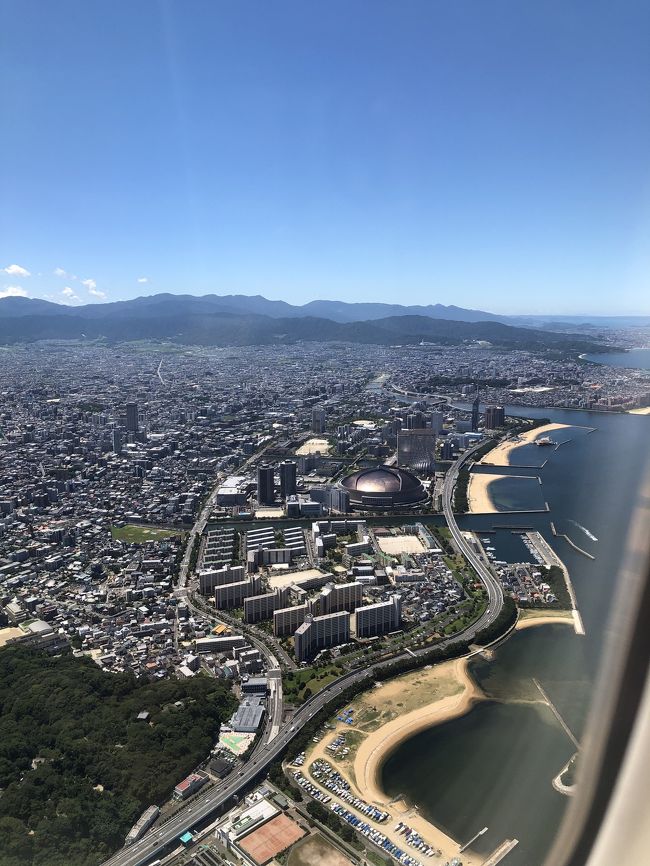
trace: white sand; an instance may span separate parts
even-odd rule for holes
[[[512,439],[507,439],[502,442],[496,447],[487,453],[479,462],[484,465],[505,466],[510,466],[509,456],[511,452],[519,446],[531,443],[540,436],[548,435],[556,430],[565,429],[572,426],[558,423],[551,423],[530,430]]]
[[[442,852],[442,857],[431,861],[438,864],[459,856],[459,843],[417,813],[417,809],[402,801],[392,802],[380,786],[380,769],[387,756],[403,742],[419,731],[467,712],[475,700],[480,700],[484,697],[467,672],[468,658],[462,658],[445,662],[392,679],[353,701],[358,713],[361,701],[365,706],[374,706],[384,719],[387,714],[394,717],[369,733],[339,722],[318,744],[310,749],[304,768],[308,772],[308,768],[315,759],[322,758],[332,763],[351,785],[351,789],[362,799],[375,803],[390,813],[392,819],[379,827],[395,844],[417,856],[417,852],[405,845],[404,838],[395,831],[396,822],[402,820],[418,831],[425,841]],[[353,765],[334,761],[326,748],[336,734],[344,731],[364,732],[364,738],[358,746]],[[465,851],[460,858],[465,866],[478,866],[484,859],[470,851]],[[438,696],[427,704],[421,705],[431,694]]]
[[[467,490],[468,509],[470,513],[499,513],[489,493],[489,486],[491,482],[507,476],[493,474],[471,473]]]

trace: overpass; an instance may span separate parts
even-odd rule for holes
[[[484,443],[481,441],[464,452],[449,469],[445,477],[442,494],[443,513],[456,547],[465,557],[475,570],[485,587],[488,594],[488,605],[486,611],[490,613],[491,622],[495,620],[503,606],[503,595],[499,582],[486,563],[476,552],[461,532],[456,521],[452,506],[453,491],[457,482],[459,473],[463,465]]]

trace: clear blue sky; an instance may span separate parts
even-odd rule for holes
[[[0,293],[18,292],[65,301],[115,300],[158,291],[262,294],[299,304],[315,298],[450,303],[504,312],[650,312],[650,7],[646,0],[472,0],[167,0],[0,0],[0,192]]]

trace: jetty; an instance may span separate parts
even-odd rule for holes
[[[564,575],[565,582],[571,603],[575,634],[584,635],[585,631],[583,622],[577,606],[577,598],[570,577],[569,572],[566,566],[553,550],[548,543],[538,531],[525,533],[531,544],[542,558],[547,566],[554,565],[561,569]],[[554,525],[550,524],[556,536],[554,529]]]
[[[518,839],[506,839],[489,857],[489,858],[484,861],[483,866],[495,866],[499,863],[515,848],[518,843]]]
[[[557,708],[550,699],[537,679],[533,677],[533,682],[539,691],[544,701],[551,710],[559,722],[565,732],[576,748],[576,750],[580,750],[580,744],[565,721]]]

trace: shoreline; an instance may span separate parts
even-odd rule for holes
[[[632,409],[627,411],[627,414],[638,415],[650,415],[650,406],[648,407],[643,407]]]
[[[572,425],[554,422],[534,428],[516,436],[515,438],[504,440],[486,454],[479,462],[480,465],[497,466],[511,466],[509,458],[512,451],[521,446],[528,444],[532,444],[538,437],[547,435],[557,430],[570,428]]]
[[[514,630],[518,631],[523,630],[534,626],[552,624],[563,624],[574,627],[574,619],[572,611],[568,609],[560,609],[553,611],[545,611],[542,609],[520,609],[520,615]]]
[[[359,746],[354,762],[354,779],[364,799],[381,805],[395,813],[395,819],[405,820],[425,838],[442,851],[445,858],[452,858],[459,855],[460,844],[440,828],[420,815],[417,806],[408,804],[403,799],[393,801],[381,788],[381,770],[388,757],[404,742],[423,731],[464,715],[478,702],[487,699],[469,673],[468,667],[471,656],[465,656],[436,666],[440,672],[450,671],[461,688],[460,692],[437,700],[394,719],[370,734]],[[484,858],[468,850],[463,852],[463,862],[469,866],[478,866]]]
[[[470,473],[467,491],[468,514],[483,514],[487,513],[494,514],[499,513],[490,494],[489,489],[491,483],[500,477],[506,477],[493,474],[484,474]]]
[[[320,787],[308,771],[313,760],[324,759],[331,763],[361,799],[377,805],[390,813],[391,819],[380,830],[403,847],[403,838],[392,829],[399,820],[403,821],[418,832],[426,842],[442,852],[442,858],[449,860],[459,856],[461,844],[442,829],[419,813],[419,806],[399,798],[391,798],[381,787],[381,770],[388,757],[406,741],[421,732],[465,715],[477,704],[490,699],[470,675],[469,664],[473,657],[482,653],[489,658],[492,651],[486,646],[459,658],[449,660],[395,677],[356,697],[352,703],[356,713],[372,705],[372,709],[392,707],[394,698],[401,702],[408,698],[408,689],[427,694],[427,686],[434,691],[442,685],[443,694],[432,701],[405,712],[398,712],[388,721],[367,732],[358,720],[351,726],[334,719],[334,724],[320,742],[308,749],[303,771],[312,783]],[[573,626],[573,619],[571,610],[520,610],[513,632],[538,626],[563,624]],[[353,756],[342,763],[332,757],[326,748],[333,736],[348,732],[360,739]],[[488,859],[490,855],[478,855],[469,848],[462,852],[463,866],[480,866]],[[430,681],[423,688],[422,679]],[[397,707],[405,706],[399,701]]]

